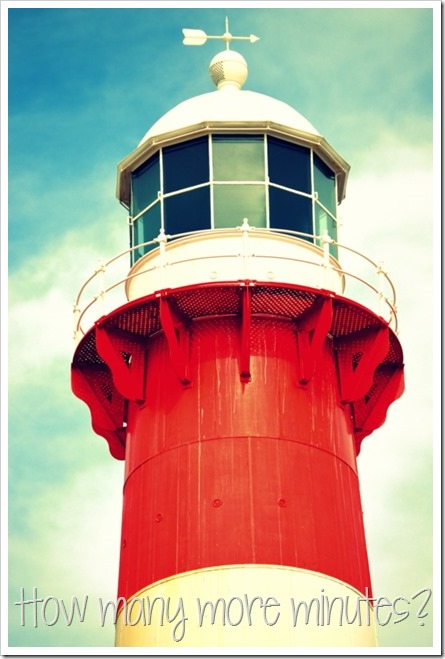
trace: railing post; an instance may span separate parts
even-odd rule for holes
[[[78,325],[79,323],[80,315],[80,311],[81,311],[79,306],[77,306],[77,300],[74,300],[73,308],[74,328],[73,335],[73,339],[76,347],[81,337],[81,331]]]
[[[160,288],[162,289],[166,288],[166,268],[167,264],[166,253],[166,249],[167,235],[166,235],[163,227],[161,227],[159,234],[156,239],[159,244],[159,250],[160,260],[159,258],[161,272],[160,281],[161,285]]]
[[[380,317],[385,317],[386,299],[384,293],[384,285],[386,278],[386,273],[383,269],[383,263],[381,260],[377,265],[377,279],[378,301],[378,313]]]
[[[331,239],[328,233],[326,229],[321,236],[321,240],[323,251],[323,266],[322,287],[328,290],[329,286],[329,281],[330,259],[330,245],[334,242],[332,238]]]
[[[243,271],[243,279],[249,279],[249,257],[251,256],[249,252],[249,233],[252,229],[249,224],[248,218],[243,218],[243,222],[241,227],[237,227],[242,231],[242,249]]]
[[[105,314],[105,274],[106,268],[104,260],[101,258],[99,261],[98,266],[96,272],[98,279],[98,286],[99,292],[97,298],[99,305],[99,315],[101,316]]]

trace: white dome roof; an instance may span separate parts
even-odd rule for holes
[[[285,103],[266,95],[250,91],[240,90],[234,86],[230,85],[219,90],[194,97],[182,102],[164,115],[152,126],[141,141],[140,145],[150,138],[186,128],[193,125],[208,122],[265,122],[269,121],[318,136],[318,131],[301,114]]]
[[[118,164],[117,197],[124,205],[129,206],[131,198],[131,174],[164,145],[219,130],[226,131],[249,132],[253,130],[287,137],[304,146],[311,146],[337,175],[339,201],[343,200],[349,166],[321,135],[307,119],[289,105],[272,97],[259,93],[240,89],[248,76],[247,63],[241,55],[228,48],[213,57],[209,69],[211,78],[218,89],[189,99],[181,103],[162,116],[147,132],[136,149]],[[186,38],[204,43],[205,34],[200,31],[186,30]],[[225,41],[231,41],[231,35],[227,32],[224,36]],[[252,34],[248,39],[252,42],[259,40]]]

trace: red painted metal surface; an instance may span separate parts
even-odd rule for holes
[[[73,389],[90,407],[94,429],[108,439],[113,456],[126,459],[119,595],[127,598],[154,581],[188,570],[229,564],[268,563],[305,568],[336,577],[363,592],[370,584],[356,464],[361,439],[383,422],[388,406],[403,390],[403,359],[399,341],[382,320],[360,305],[326,292],[297,286],[237,282],[175,289],[132,302],[101,319],[79,345],[73,362]]]
[[[251,383],[241,383],[238,369],[239,325],[235,319],[205,319],[195,323],[191,340],[191,388],[182,387],[171,364],[167,342],[162,334],[153,341],[146,377],[146,404],[131,407],[129,416],[119,595],[128,597],[146,585],[179,572],[212,566],[240,563],[268,563],[306,568],[340,578],[361,590],[370,586],[351,421],[339,401],[333,345],[326,344],[322,358],[323,364],[307,386],[297,383],[295,328],[289,320],[253,319],[250,363]]]

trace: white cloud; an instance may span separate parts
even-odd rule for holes
[[[50,289],[40,298],[17,304],[12,307],[9,318],[10,328],[10,344],[11,348],[9,352],[10,380],[11,385],[18,381],[27,380],[29,376],[28,369],[37,369],[41,371],[43,378],[52,359],[68,354],[72,336],[72,310],[68,301],[60,289]]]
[[[414,146],[390,135],[384,135],[379,145],[367,152],[356,171],[352,170],[347,198],[340,208],[344,221],[340,239],[377,261],[382,260],[396,288],[398,301],[399,337],[404,351],[406,390],[402,397],[390,407],[385,424],[364,440],[358,462],[370,564],[376,595],[410,597],[420,588],[432,586],[431,562],[432,542],[432,460],[434,423],[432,404],[433,395],[431,338],[432,334],[433,248],[433,198],[431,152],[427,147]],[[421,627],[418,620],[412,616],[403,626],[403,633],[394,625],[379,629],[380,642],[384,645],[419,645],[431,643],[431,615],[427,625]]]
[[[13,533],[10,542],[10,589],[12,602],[20,600],[20,588],[25,589],[25,599],[32,596],[33,588],[37,588],[39,597],[55,597],[69,605],[75,596],[81,603],[88,595],[86,622],[67,626],[61,614],[55,626],[46,626],[41,616],[41,605],[39,605],[39,624],[37,630],[32,625],[32,606],[26,606],[25,628],[20,625],[20,607],[13,604],[10,608],[10,635],[13,643],[25,643],[29,645],[69,645],[80,646],[101,644],[113,645],[113,627],[109,625],[101,629],[98,599],[116,601],[120,538],[121,492],[123,464],[111,460],[105,464],[82,470],[63,484],[37,492],[27,512],[27,529],[24,535]],[[54,614],[55,608],[52,604],[48,609],[49,620]],[[30,552],[30,542],[35,551]]]
[[[73,302],[82,285],[98,266],[100,259],[114,256],[122,250],[122,234],[127,228],[116,222],[105,236],[101,237],[101,228],[96,226],[83,231],[68,231],[56,244],[50,244],[45,251],[31,256],[11,275],[9,283],[9,342],[10,386],[29,378],[29,371],[39,371],[43,379],[48,371],[51,361],[65,355],[68,364],[74,349],[73,335],[74,329]],[[129,257],[125,256],[105,279],[105,285],[109,286],[112,280],[125,275],[129,268]],[[99,293],[99,283],[96,279],[87,291],[83,301],[84,306]],[[125,301],[122,293],[121,300]]]

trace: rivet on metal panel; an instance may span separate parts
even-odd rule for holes
[[[212,503],[213,507],[220,507],[222,505],[222,501],[219,499],[214,499]]]
[[[159,523],[160,522],[162,521],[163,517],[164,516],[160,513],[158,513],[155,518],[155,521]]]
[[[285,507],[287,506],[287,502],[286,500],[281,498],[281,499],[278,500],[278,505],[281,507]]]

